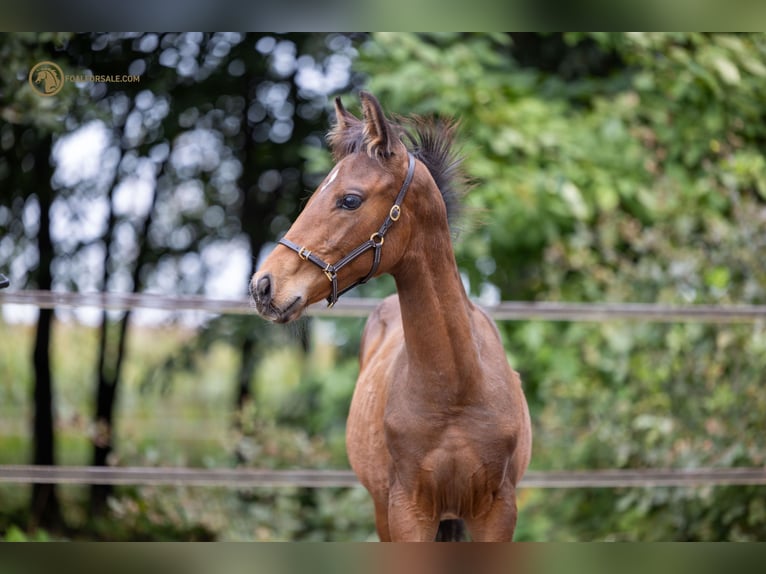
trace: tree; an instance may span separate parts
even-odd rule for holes
[[[233,247],[249,252],[252,266],[263,247],[292,220],[307,186],[313,187],[314,179],[300,170],[307,147],[319,147],[325,127],[326,91],[345,87],[350,82],[348,67],[352,44],[344,35],[310,34],[146,34],[7,35],[1,48],[15,74],[2,107],[3,117],[25,126],[35,125],[44,132],[38,149],[49,155],[57,145],[87,129],[101,133],[103,142],[97,153],[100,170],[87,176],[57,172],[51,194],[38,200],[39,208],[56,205],[59,225],[99,230],[95,235],[39,236],[38,255],[48,275],[41,275],[40,288],[122,291],[160,290],[165,293],[204,293],[221,260],[208,254]],[[95,391],[93,464],[107,464],[114,445],[114,418],[132,313],[104,311],[101,318]],[[45,182],[46,170],[31,171],[19,139],[31,139],[32,130],[17,134],[4,127],[5,177],[15,177],[18,164],[26,180],[13,189],[4,223],[15,250],[5,259],[17,266],[28,231],[17,224],[36,201],[27,192]],[[140,82],[66,85],[62,97],[43,101],[19,80],[37,60],[52,59],[68,72],[98,75],[140,75]],[[248,401],[260,330],[256,319],[212,321],[196,348],[202,350],[220,325],[243,352],[236,396],[238,405]],[[45,391],[46,339],[53,311],[41,312],[39,390]],[[110,488],[98,486],[92,489],[91,508],[97,513],[103,510]],[[127,196],[149,189],[144,207],[125,207]],[[50,393],[38,393],[40,413],[53,412]],[[21,267],[13,275],[15,287],[22,287],[31,276]],[[104,262],[97,271],[84,262],[95,250]],[[78,225],[91,211],[106,213],[104,220]],[[247,293],[246,269],[239,291]]]
[[[52,465],[56,463],[55,449],[52,376],[50,366],[50,343],[53,309],[40,309],[38,317],[33,359],[35,375],[34,397],[33,448],[33,463],[37,465]],[[43,184],[39,188],[38,196],[40,215],[37,243],[39,262],[37,270],[37,284],[39,289],[50,290],[52,285],[51,266],[52,245],[50,230],[50,211],[52,203],[52,195],[49,185],[52,175],[49,158],[51,135],[47,134],[39,143],[34,153],[34,162],[33,167],[39,170]],[[31,515],[31,523],[33,527],[39,525],[47,528],[60,529],[63,523],[55,485],[34,483],[32,488]]]
[[[57,129],[55,119],[71,98],[65,93],[55,105],[46,106],[37,100],[26,83],[20,84],[14,78],[26,76],[22,72],[50,55],[54,45],[65,40],[66,35],[47,34],[41,37],[40,45],[35,45],[30,36],[4,36],[0,42],[0,53],[12,73],[2,79],[0,112],[5,124],[0,129],[3,143],[0,149],[0,178],[4,192],[0,233],[5,252],[15,264],[20,254],[33,252],[35,256],[22,259],[23,263],[12,268],[11,279],[15,282],[24,281],[26,275],[41,289],[51,289],[53,249],[50,225],[50,212],[53,201],[51,154],[52,142]],[[35,379],[32,398],[34,407],[32,462],[39,465],[52,465],[56,462],[53,376],[50,367],[50,341],[53,310],[41,309],[38,315],[33,357]],[[56,488],[51,484],[32,484],[30,525],[59,530],[63,524]],[[23,221],[30,222],[31,230],[21,225]]]

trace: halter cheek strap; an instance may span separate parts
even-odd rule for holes
[[[408,152],[408,168],[406,176],[394,203],[385,220],[378,230],[372,234],[368,240],[364,242],[334,264],[327,263],[304,246],[300,246],[286,239],[280,239],[279,243],[296,252],[301,259],[308,261],[321,268],[331,284],[331,291],[327,298],[329,308],[334,306],[340,296],[358,285],[366,283],[376,272],[380,263],[382,247],[384,243],[386,233],[395,222],[399,220],[402,212],[401,206],[413,178],[415,166],[415,159],[412,153]],[[367,251],[373,249],[373,262],[368,274],[354,283],[338,291],[337,275],[340,270]]]

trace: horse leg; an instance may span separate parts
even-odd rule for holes
[[[379,539],[382,542],[391,542],[391,536],[389,528],[388,511],[388,499],[381,501],[374,498],[375,524]]]
[[[438,528],[439,520],[434,517],[434,513],[425,511],[400,488],[393,487],[391,491],[388,508],[388,522],[392,541],[399,542],[434,541]]]
[[[480,542],[507,542],[512,541],[517,519],[517,511],[515,487],[510,484],[497,494],[489,510],[485,513],[476,517],[465,519],[466,525],[473,541]]]

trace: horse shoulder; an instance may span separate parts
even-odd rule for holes
[[[390,355],[394,349],[391,348],[403,343],[401,313],[397,295],[391,295],[382,301],[369,317],[363,331],[360,346],[360,370],[363,371],[368,366],[370,362],[382,356]]]
[[[370,316],[363,332],[360,348],[360,370],[351,403],[347,422],[346,445],[350,463],[362,483],[382,505],[388,493],[390,456],[386,445],[383,419],[388,397],[392,368],[402,348],[401,321],[398,298],[393,296],[384,300]]]
[[[474,317],[481,333],[484,350],[483,363],[489,366],[492,374],[488,381],[489,391],[496,399],[495,405],[500,405],[506,422],[505,427],[515,444],[513,460],[509,472],[514,484],[520,479],[528,466],[531,455],[532,437],[531,420],[520,374],[511,366],[506,357],[500,334],[496,324],[485,310],[476,305]],[[505,397],[496,396],[496,392],[501,392]]]

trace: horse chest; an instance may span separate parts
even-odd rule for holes
[[[481,477],[499,483],[514,447],[514,433],[508,422],[490,413],[468,412],[446,416],[438,414],[415,417],[408,414],[388,411],[384,420],[386,444],[397,474],[410,480],[423,480],[436,483],[458,482],[465,483]]]

